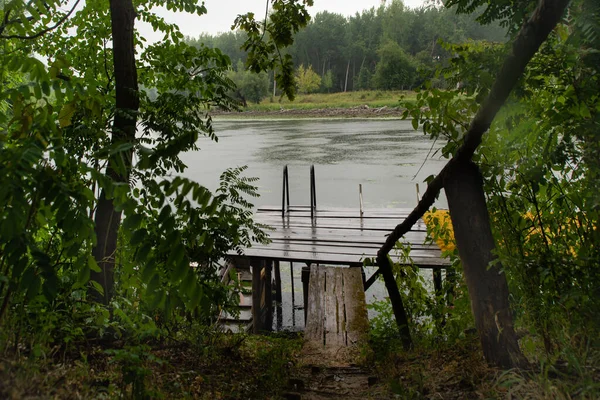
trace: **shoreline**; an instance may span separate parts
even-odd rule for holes
[[[233,111],[223,112],[225,111],[214,110],[210,112],[211,116],[217,119],[316,119],[401,119],[404,109],[399,107],[390,107],[386,106],[380,107],[370,107],[366,105],[345,108],[341,107],[304,109],[287,109],[282,107],[280,110],[263,111],[259,110],[249,110],[237,112]]]

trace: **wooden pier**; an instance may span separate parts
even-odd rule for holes
[[[250,266],[252,271],[252,331],[257,332],[272,329],[272,317],[273,287],[275,290],[275,298],[280,298],[281,294],[279,274],[279,261],[286,261],[294,263],[301,263],[316,269],[324,265],[333,265],[350,267],[362,272],[363,289],[367,290],[376,279],[377,273],[366,279],[362,270],[363,262],[367,259],[375,260],[376,254],[389,232],[409,214],[409,209],[372,209],[361,211],[357,209],[341,208],[318,208],[307,206],[289,207],[282,212],[282,208],[277,206],[259,208],[254,216],[256,222],[270,226],[273,230],[268,232],[271,243],[264,245],[256,245],[244,251],[244,255],[230,254],[233,265]],[[436,244],[426,244],[427,227],[423,221],[419,221],[404,238],[404,243],[410,246],[410,258],[414,264],[421,268],[432,269],[436,291],[441,289],[441,269],[449,267],[449,261],[441,257],[441,251]],[[303,285],[305,308],[309,297],[317,294],[309,294],[313,287],[309,291],[309,269],[304,267],[303,276]],[[391,255],[394,262],[405,263],[410,262],[403,255]],[[313,321],[307,321],[308,328]],[[310,318],[310,312],[304,314]]]

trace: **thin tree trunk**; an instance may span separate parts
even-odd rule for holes
[[[526,365],[526,361],[519,348],[509,304],[509,292],[507,282],[500,263],[494,253],[495,247],[483,187],[483,182],[478,166],[471,162],[457,164],[444,182],[455,237],[471,301],[472,310],[480,337],[484,356],[488,363],[507,369]]]
[[[116,94],[116,110],[113,125],[111,144],[133,142],[135,138],[137,115],[139,104],[137,74],[135,60],[134,33],[134,24],[136,16],[135,9],[131,0],[111,0],[110,5],[113,42],[114,74]],[[109,303],[114,293],[114,270],[118,231],[121,219],[121,212],[116,210],[112,199],[103,188],[99,199],[95,216],[95,230],[97,241],[92,253],[102,271],[92,272],[91,279],[98,282],[102,286],[104,293],[100,294],[94,290],[90,291],[92,298],[105,304]],[[133,150],[128,150],[109,160],[106,175],[116,182],[129,183],[129,175],[132,164]]]
[[[348,61],[345,77],[344,92],[348,91],[347,90],[348,75],[349,73],[350,61]]]

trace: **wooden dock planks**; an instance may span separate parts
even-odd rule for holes
[[[245,256],[256,259],[326,264],[360,266],[366,258],[374,259],[379,249],[384,242],[388,233],[409,214],[410,210],[404,209],[377,209],[365,210],[361,216],[359,210],[346,208],[316,209],[312,218],[309,207],[296,206],[291,208],[282,216],[280,207],[262,207],[255,213],[255,221],[273,228],[268,233],[272,242],[266,245],[257,245],[245,250]],[[413,262],[422,268],[440,269],[449,266],[448,261],[441,258],[441,251],[436,245],[425,243],[427,232],[425,223],[420,221],[403,237],[403,242],[411,246],[410,256]],[[391,255],[397,262],[407,262],[398,256]]]
[[[327,266],[312,266],[310,275],[307,310],[307,321],[305,329],[305,344],[303,350],[303,358],[305,362],[318,365],[350,365],[356,362],[360,351],[359,345],[366,343],[369,326],[361,272],[360,268],[350,268]]]

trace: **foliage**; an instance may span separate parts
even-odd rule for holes
[[[232,69],[228,74],[228,77],[232,80],[236,87],[233,96],[240,100],[244,106],[247,106],[247,100],[257,104],[269,94],[269,80],[266,72],[256,73],[251,72],[245,69],[244,65],[240,59],[236,67],[236,71]]]
[[[242,48],[248,53],[246,64],[252,72],[274,70],[278,86],[291,101],[295,97],[294,70],[292,58],[289,54],[282,55],[281,49],[291,45],[294,41],[293,35],[308,24],[310,17],[304,6],[313,6],[313,0],[271,0],[273,12],[265,16],[263,23],[256,21],[253,13],[238,16],[232,26],[232,30],[238,28],[247,33],[248,37]]]
[[[50,0],[42,13],[34,3],[10,2],[1,12],[2,19],[9,22],[0,28],[3,43],[1,75],[12,77],[0,92],[0,102],[6,110],[0,116],[0,199],[4,205],[0,213],[0,322],[11,330],[1,329],[0,345],[38,354],[66,352],[86,337],[134,340],[161,339],[169,335],[169,329],[191,323],[211,324],[220,309],[236,303],[236,296],[219,282],[217,271],[224,255],[267,239],[262,231],[252,220],[252,204],[246,199],[257,196],[255,179],[243,177],[244,167],[224,171],[219,189],[214,194],[197,183],[178,176],[186,167],[179,157],[180,152],[196,150],[200,134],[217,140],[208,111],[211,107],[232,108],[235,102],[228,94],[234,85],[227,75],[230,60],[217,48],[186,45],[177,26],[167,22],[152,11],[161,2],[145,1],[136,3],[138,18],[164,34],[162,41],[148,45],[136,30],[137,72],[141,87],[139,111],[135,115],[128,110],[116,109],[109,3],[90,1],[68,13],[60,11],[64,3]],[[93,218],[101,198],[108,198],[125,217],[119,231],[116,255],[116,294],[106,308],[90,301],[92,292],[106,290],[90,279],[91,273],[101,271],[91,252],[97,242]],[[138,120],[136,137],[122,141],[110,133],[117,113]],[[206,10],[191,0],[168,4],[173,11],[202,15]],[[106,174],[107,166],[131,178],[123,183]]]
[[[331,70],[327,70],[327,71],[322,77],[321,82],[321,86],[323,91],[329,92],[330,90],[333,86],[333,77],[332,72]]]
[[[377,65],[373,80],[377,88],[387,90],[398,90],[411,89],[415,82],[417,70],[416,62],[402,50],[402,49],[396,42],[388,41],[380,47],[378,53],[381,60]]]
[[[388,2],[387,5],[364,10],[349,17],[325,11],[317,13],[304,28],[294,34],[294,42],[286,52],[293,57],[293,70],[301,65],[312,66],[313,70],[320,75],[325,83],[326,75],[331,71],[331,87],[323,85],[323,91],[344,92],[347,71],[348,75],[347,91],[376,89],[376,84],[370,80],[381,60],[378,50],[389,41],[397,43],[408,56],[416,58],[424,66],[428,73],[432,73],[436,67],[444,65],[453,53],[442,46],[438,42],[463,43],[469,39],[478,41],[501,42],[506,41],[506,29],[493,22],[486,26],[481,26],[475,19],[484,9],[483,5],[473,14],[456,14],[453,9],[430,5],[413,9],[403,6],[400,1]],[[234,31],[213,36],[203,35],[198,38],[188,38],[189,42],[195,45],[203,43],[210,47],[218,47],[232,59],[234,66],[239,59],[246,63],[248,58],[245,50],[239,50],[243,45],[246,35],[244,31]],[[257,32],[264,32],[264,27],[259,22],[256,26]],[[267,38],[269,33],[268,29],[263,39]]]
[[[321,84],[321,77],[313,71],[311,66],[305,69],[303,65],[300,65],[297,70],[296,75],[296,82],[298,89],[300,93],[306,94],[314,92],[318,90]]]
[[[540,343],[543,351],[529,351],[528,355],[536,361],[552,363],[583,346],[596,347],[600,325],[596,314],[599,279],[595,266],[600,258],[599,247],[597,193],[598,178],[597,135],[599,125],[597,88],[598,64],[593,61],[598,48],[597,36],[600,26],[595,17],[582,19],[581,9],[598,10],[591,2],[581,1],[573,4],[571,18],[558,26],[528,66],[522,81],[501,113],[496,119],[475,157],[484,173],[486,195],[497,246],[496,250],[508,279],[517,323],[533,336],[524,343]],[[437,74],[458,88],[444,91],[429,86],[417,95],[416,101],[407,103],[406,116],[411,116],[415,128],[421,126],[424,133],[435,139],[446,138],[441,154],[450,158],[462,142],[470,119],[490,89],[493,75],[507,49],[503,46],[475,42],[449,48],[456,54],[448,66]],[[513,10],[495,18],[517,18]]]

